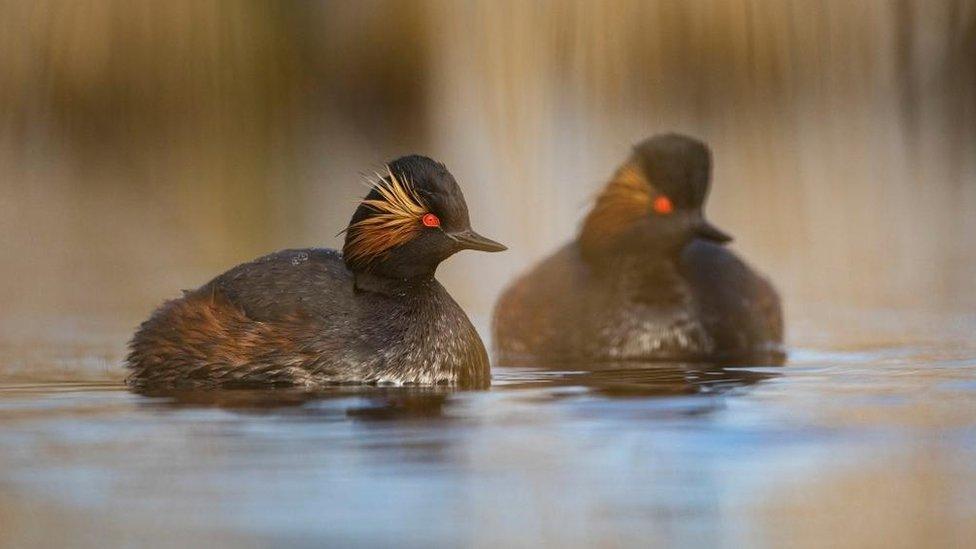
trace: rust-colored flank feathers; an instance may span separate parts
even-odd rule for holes
[[[364,199],[362,203],[374,209],[376,213],[349,226],[347,230],[350,236],[343,250],[343,255],[351,261],[368,263],[377,258],[392,248],[407,242],[423,229],[422,217],[429,210],[414,191],[409,181],[402,181],[387,167],[388,176],[384,178],[377,174],[377,179],[370,182],[381,198],[379,199]]]
[[[611,240],[651,212],[654,189],[634,163],[627,163],[616,172],[613,178],[598,198],[593,208],[584,221],[580,237],[583,246],[587,247]]]

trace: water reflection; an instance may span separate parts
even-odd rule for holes
[[[471,391],[441,387],[406,387],[338,386],[313,390],[293,388],[258,389],[134,389],[136,393],[149,398],[139,401],[139,406],[147,408],[214,408],[249,414],[289,412],[310,417],[343,416],[355,420],[372,421],[445,418],[447,409],[462,395]],[[779,376],[776,371],[702,363],[648,363],[620,362],[595,365],[562,363],[557,367],[496,368],[494,391],[539,391],[535,398],[542,400],[561,400],[587,394],[611,398],[638,398],[686,395],[717,395]]]
[[[516,376],[511,381],[507,378],[504,368],[496,369],[496,377],[500,374],[506,388],[517,388],[536,387],[541,383],[551,388],[579,387],[591,393],[607,397],[646,397],[721,393],[737,387],[748,386],[780,375],[768,368],[756,369],[708,363],[675,363],[659,362],[653,363],[622,362],[616,363],[586,364],[560,363],[557,368],[540,366],[528,370],[536,375],[535,379]],[[573,393],[553,391],[553,398],[560,398]]]
[[[246,415],[269,415],[310,420],[373,422],[470,420],[463,411],[453,410],[487,392],[437,387],[336,386],[314,390],[291,388],[263,389],[184,389],[180,390],[142,389],[134,391],[141,396],[136,405],[146,411],[214,408]],[[638,399],[696,395],[713,396],[749,386],[781,375],[769,369],[753,369],[702,363],[616,363],[612,364],[560,364],[559,369],[539,367],[496,368],[491,393],[525,402],[539,404],[590,396],[614,399]],[[690,402],[686,414],[708,413],[722,406],[707,399]]]
[[[176,390],[140,390],[136,392],[150,399],[140,402],[140,406],[151,408],[216,408],[243,413],[258,414],[273,411],[277,413],[291,409],[310,417],[344,415],[350,418],[365,420],[388,420],[414,418],[432,419],[444,416],[444,409],[452,390],[440,387],[423,388],[411,387],[342,386],[315,390],[288,388],[264,389],[198,389]]]

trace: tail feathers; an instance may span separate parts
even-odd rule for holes
[[[261,322],[249,318],[242,309],[230,301],[214,285],[185,293],[183,297],[167,302],[142,324],[129,344],[130,352],[126,360],[131,373],[128,382],[135,386],[185,386],[246,384],[252,381],[267,384],[300,384],[308,371],[299,366],[314,358],[301,349],[298,317],[273,323]]]

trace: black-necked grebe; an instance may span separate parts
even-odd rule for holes
[[[461,249],[500,251],[506,247],[472,232],[465,200],[455,179],[443,165],[423,156],[407,156],[391,162],[356,211],[346,231],[343,253],[326,249],[283,250],[238,266],[203,286],[161,306],[134,334],[127,359],[131,385],[146,387],[290,385],[311,386],[354,383],[483,386],[490,382],[490,368],[483,343],[464,312],[434,277],[438,264]]]
[[[709,187],[711,160],[707,146],[693,138],[672,134],[652,137],[639,144],[604,189],[583,223],[578,237],[514,282],[497,302],[493,322],[495,357],[509,362],[521,360],[756,360],[769,363],[781,362],[783,332],[780,302],[774,287],[724,246],[732,238],[705,221],[702,209]]]

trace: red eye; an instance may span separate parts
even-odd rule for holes
[[[431,213],[426,213],[422,218],[422,222],[424,226],[434,228],[440,226],[440,220],[435,214]]]
[[[653,207],[654,211],[660,214],[664,215],[672,213],[674,208],[672,202],[667,196],[661,195],[655,199],[653,203]]]

